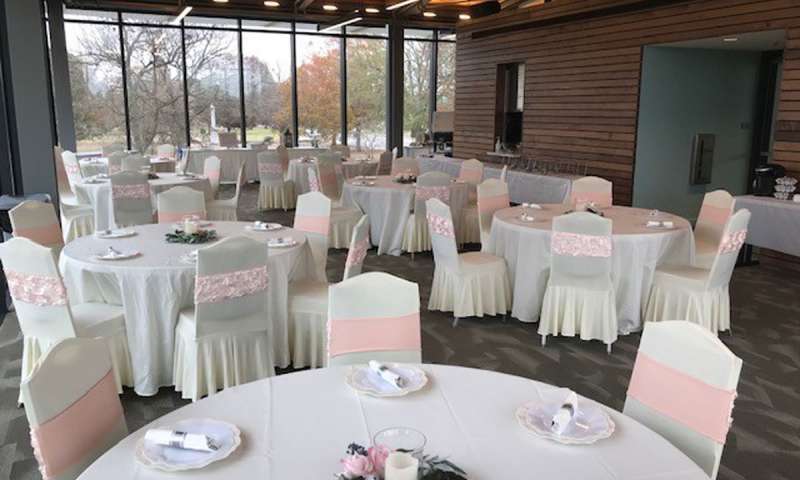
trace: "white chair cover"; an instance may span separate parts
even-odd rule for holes
[[[289,162],[290,162],[289,153],[287,147],[283,145],[279,145],[275,150],[278,154],[283,171],[285,177],[288,176]]]
[[[369,236],[370,232],[369,217],[364,214],[354,229],[346,259],[343,280],[346,280],[360,274],[368,251],[371,247]]]
[[[174,146],[169,144],[160,144],[156,149],[156,154],[159,159],[164,159],[175,160],[176,150]]]
[[[656,270],[646,307],[644,322],[651,322],[677,318],[700,324],[712,332],[730,330],[730,303],[728,285],[736,263],[737,257],[746,237],[750,214],[747,209],[742,209],[733,214],[726,225],[716,254],[710,270],[691,266],[664,266]]]
[[[658,324],[649,323],[645,325],[623,412],[664,437],[689,457],[708,474],[711,480],[716,478],[733,408],[733,403],[743,361],[734,355],[715,335],[695,324],[683,321],[666,321]]]
[[[510,204],[508,185],[501,180],[492,179],[488,179],[477,186],[477,207],[480,232],[480,240],[482,245],[486,245],[489,239],[493,217],[495,212],[502,209],[508,208]]]
[[[341,163],[341,159],[332,157],[330,153],[320,155],[316,165],[319,185],[322,192],[335,203],[340,199],[340,190],[338,184],[336,165]]]
[[[386,362],[421,363],[420,305],[418,285],[382,272],[370,272],[352,278],[330,287],[327,348],[329,366],[363,364],[371,360]]]
[[[128,432],[121,403],[115,388],[113,370],[106,345],[100,339],[67,339],[56,345],[47,353],[36,370],[21,386],[21,392],[30,429],[32,446],[43,480],[73,480],[106,451],[127,436]]]
[[[428,306],[428,310],[453,311],[456,319],[464,317],[504,314],[511,308],[512,291],[506,265],[504,259],[483,252],[470,252],[458,255],[454,229],[450,208],[439,199],[434,198],[427,201],[426,205],[428,226],[432,242],[435,264],[434,278]]]
[[[188,187],[178,186],[170,189],[157,195],[158,223],[167,223],[182,222],[185,217],[190,216],[195,216],[199,219],[207,219],[206,210],[205,196],[203,192]]]
[[[219,190],[221,178],[221,160],[215,156],[210,156],[204,160],[203,174],[209,181],[211,188],[211,199],[215,199]]]
[[[107,174],[112,175],[123,171],[123,160],[129,155],[123,151],[115,151],[107,155],[108,160],[107,165]]]
[[[451,179],[449,175],[442,172],[431,171],[421,175],[417,179],[415,191],[414,212],[408,218],[405,229],[402,249],[411,253],[431,251],[431,237],[428,231],[428,222],[426,216],[426,201],[432,198],[437,198],[446,204],[450,204],[450,195]],[[455,214],[461,215],[460,211]]]
[[[12,209],[8,213],[14,236],[27,238],[41,245],[52,249],[56,259],[64,245],[63,236],[53,204],[30,200],[23,202]]]
[[[245,180],[245,170],[246,164],[242,163],[239,168],[237,175],[235,192],[232,198],[224,199],[216,199],[208,201],[206,205],[207,218],[210,220],[225,221],[238,221],[238,210],[241,193]]]
[[[462,162],[460,168],[458,180],[474,185],[478,185],[483,179],[483,175],[484,167],[483,163],[476,159],[470,159]]]
[[[114,217],[114,222],[117,227],[122,227],[153,223],[153,217],[151,193],[147,175],[142,173],[130,171],[124,171],[110,176]]]
[[[81,182],[83,177],[82,174],[79,161],[74,153],[70,151],[63,151],[62,156],[64,167],[71,190],[75,195],[75,185]]]
[[[329,242],[328,232],[330,227],[331,201],[324,194],[317,192],[311,192],[298,197],[294,223],[294,228],[306,234],[313,256],[318,278],[326,278],[326,270]]]
[[[617,338],[617,319],[614,289],[611,277],[612,257],[612,221],[588,212],[578,212],[553,218],[551,243],[551,268],[543,303],[538,332],[542,337],[542,344],[545,344],[547,335],[579,336],[583,340],[599,339],[605,343],[609,352],[612,344]]]
[[[143,156],[133,154],[135,155],[128,155],[122,159],[121,166],[123,171],[130,171],[141,172],[146,169],[150,169],[150,161],[148,157]]]
[[[286,171],[283,166],[280,152],[275,150],[267,150],[257,154],[259,177],[260,182],[258,208],[262,210],[279,208],[284,210],[294,208],[296,196],[293,181],[285,179]]]
[[[392,159],[391,175],[404,174],[408,174],[419,175],[420,172],[419,163],[417,159],[413,157],[396,157]]]
[[[320,191],[333,201],[332,207],[329,237],[330,237],[330,248],[348,248],[351,237],[356,224],[361,218],[363,213],[357,208],[341,206],[339,202],[340,189],[338,184],[339,178],[335,167],[341,167],[341,159],[335,154],[328,153],[320,156],[315,169],[313,165],[309,169],[309,184],[312,191]]]
[[[24,238],[14,238],[0,245],[0,257],[21,330],[24,338],[21,377],[23,381],[31,374],[42,355],[54,345],[65,338],[82,337],[102,337],[110,350],[114,367],[117,388],[120,393],[123,385],[132,385],[132,370],[129,355],[122,308],[117,306],[89,303],[69,306],[66,290],[51,250]]]
[[[378,175],[387,175],[391,174],[393,162],[393,155],[391,151],[385,151],[380,154],[379,160],[378,171]]]
[[[504,165],[501,171],[500,180],[507,183],[507,179],[508,165]]]
[[[94,232],[94,212],[91,205],[81,203],[74,192],[73,184],[82,180],[80,165],[74,153],[67,151],[62,151],[59,147],[55,147],[55,159],[61,221],[64,241],[68,242],[74,239]]]
[[[726,190],[716,190],[705,194],[695,227],[695,259],[694,266],[704,268],[710,268],[719,248],[725,226],[733,213],[735,200]]]
[[[599,177],[587,176],[573,181],[570,200],[572,205],[583,203],[594,203],[600,208],[604,208],[612,206],[613,202],[613,186],[611,182]]]
[[[182,397],[196,401],[206,394],[210,395],[222,388],[227,388],[274,375],[271,341],[271,319],[267,318],[268,287],[269,281],[267,267],[268,251],[264,243],[241,235],[224,239],[198,251],[194,307],[181,311],[176,333],[174,369],[175,389],[182,392]]]

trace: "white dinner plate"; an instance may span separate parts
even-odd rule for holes
[[[353,185],[358,186],[373,186],[377,183],[375,181],[357,180],[353,182]]]
[[[200,469],[212,463],[225,459],[241,445],[241,432],[235,425],[222,421],[210,419],[185,419],[170,425],[158,427],[190,433],[205,434],[216,442],[221,447],[213,452],[194,451],[153,444],[145,441],[143,437],[138,441],[135,454],[138,461],[148,467],[165,471],[176,471]]]
[[[124,238],[136,235],[136,232],[133,230],[123,230],[108,230],[95,232],[95,237],[102,239],[111,239]]]
[[[584,400],[579,404],[578,412],[562,434],[552,431],[551,424],[553,417],[560,407],[561,402],[541,401],[528,403],[518,408],[516,412],[516,417],[521,426],[538,436],[564,444],[577,445],[584,445],[591,444],[611,436],[615,429],[615,424],[604,410],[595,403]]]
[[[535,217],[531,215],[522,215],[522,214],[517,217],[520,221],[528,223],[531,223],[535,221]]]
[[[286,237],[284,238],[275,238],[269,239],[267,243],[268,247],[273,248],[286,248],[295,246],[299,243],[291,237]]]
[[[198,228],[205,228],[210,227],[212,226],[212,222],[206,221],[198,221],[197,224]],[[173,228],[177,229],[178,230],[183,230],[184,226],[183,222],[173,223]]]
[[[100,254],[96,254],[92,257],[96,260],[112,261],[123,260],[138,257],[141,253],[137,251],[122,251],[115,254],[108,252]]]
[[[386,366],[405,380],[405,387],[400,388],[387,381],[376,372],[367,366],[352,367],[347,375],[346,380],[347,384],[356,391],[369,395],[377,397],[392,397],[403,396],[420,390],[427,384],[428,380],[426,373],[421,369],[414,366],[394,363],[385,364]]]
[[[255,224],[247,225],[245,228],[252,231],[262,232],[266,232],[279,230],[284,228],[282,224],[276,223],[262,223],[260,224]]]

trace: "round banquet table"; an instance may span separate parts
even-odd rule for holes
[[[172,224],[153,224],[133,227],[135,236],[110,240],[87,236],[75,240],[66,245],[60,257],[60,268],[72,302],[99,302],[120,305],[124,308],[127,335],[134,373],[135,391],[141,395],[154,395],[159,387],[173,385],[172,376],[174,333],[179,311],[193,304],[195,265],[180,258],[190,251],[210,245],[170,244],[163,237],[174,228]],[[255,232],[245,229],[246,222],[214,222],[209,228],[217,231],[219,238],[242,235],[266,242],[269,238],[290,236],[298,241],[298,245],[288,248],[270,248],[268,265],[269,283],[268,321],[274,347],[273,355],[276,365],[284,367],[290,364],[288,329],[288,283],[293,280],[314,279],[314,268],[310,251],[303,233],[287,228],[272,232]],[[106,250],[109,245],[120,251],[138,250],[142,255],[131,259],[111,261],[95,260],[93,256]]]
[[[82,175],[85,177],[92,177],[94,176],[108,173],[108,157],[93,157],[95,158],[84,159],[79,162]],[[174,171],[176,161],[170,158],[150,157],[150,164],[153,171],[158,172],[167,172]]]
[[[239,167],[243,164],[245,165],[244,175],[245,181],[254,181],[259,180],[257,160],[257,155],[261,150],[253,148],[222,148],[194,149],[188,150],[187,171],[199,174],[204,173],[204,163],[206,159],[212,156],[217,156],[220,160],[221,167],[220,178],[223,183],[235,183],[237,179]]]
[[[402,254],[403,236],[408,219],[413,209],[415,194],[415,184],[402,184],[394,181],[393,176],[377,176],[374,185],[357,185],[352,179],[345,182],[342,190],[341,201],[342,205],[359,208],[369,216],[371,241],[373,245],[378,247],[378,254],[388,254],[398,256]],[[451,185],[450,196],[450,206],[456,231],[461,227],[461,211],[468,202],[469,190],[469,184],[453,181]]]
[[[110,179],[99,179],[85,178],[83,181],[75,184],[75,194],[81,202],[92,205],[95,217],[95,228],[98,232],[115,226],[110,184]],[[211,188],[207,179],[201,176],[195,177],[185,177],[179,176],[174,173],[158,173],[159,178],[149,181],[151,191],[153,210],[156,211],[156,195],[175,186],[186,186],[204,192],[208,200],[211,195]]]
[[[295,191],[298,196],[310,192],[308,169],[315,167],[316,163],[312,160],[305,158],[311,158],[309,157],[298,159],[291,159],[288,166],[288,178],[294,182]]]
[[[375,175],[378,168],[378,160],[348,160],[342,162],[342,167],[344,178],[347,179],[362,175]]]
[[[348,367],[327,368],[278,376],[232,388],[170,413],[124,439],[88,468],[78,479],[150,480],[184,477],[195,479],[329,479],[342,470],[340,460],[351,441],[369,447],[373,435],[382,429],[399,426],[416,428],[427,436],[425,453],[446,457],[464,469],[470,480],[524,479],[601,480],[665,479],[674,480],[708,480],[703,471],[666,440],[632,419],[603,406],[617,426],[611,437],[588,446],[568,446],[537,437],[519,425],[515,417],[516,408],[528,402],[537,401],[556,387],[523,378],[483,370],[437,365],[422,365],[430,380],[423,390],[405,397],[380,399],[357,394],[344,381]],[[135,447],[148,428],[166,427],[179,420],[203,416],[236,424],[243,434],[240,450],[224,460],[201,470],[172,474],[151,470],[137,462],[134,455]],[[592,401],[581,398],[578,405]]]
[[[674,229],[653,229],[645,226],[650,217],[649,210],[628,207],[614,206],[603,210],[603,215],[613,221],[612,248],[612,279],[615,290],[619,332],[625,334],[639,330],[641,326],[641,310],[645,305],[656,267],[662,264],[689,264],[693,257],[693,235],[689,222],[677,216],[662,212],[656,219],[673,221]],[[564,213],[572,207],[562,204],[545,204],[541,210],[530,209],[529,213],[535,217],[535,222],[525,222],[519,219],[523,208],[513,207],[496,212],[493,219],[490,237],[483,251],[505,258],[513,286],[513,299],[512,316],[524,322],[534,322],[538,320],[548,279],[550,264],[550,240],[553,217]]]

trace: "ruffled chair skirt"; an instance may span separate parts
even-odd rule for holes
[[[478,211],[476,205],[471,205],[466,207],[462,211],[462,219],[459,231],[457,233],[457,239],[459,244],[472,243],[481,243]]]
[[[617,318],[615,302],[615,295],[613,289],[601,290],[594,290],[569,286],[548,285],[543,301],[539,324],[538,333],[544,337],[551,335],[573,336],[579,335],[582,340],[600,340],[608,346],[617,340]]]
[[[297,368],[318,368],[326,365],[327,351],[327,322],[328,284],[316,282],[300,282],[290,285],[289,302],[289,327],[288,332],[292,355],[292,367]]]
[[[64,242],[67,243],[75,239],[85,236],[93,234],[95,230],[94,215],[92,208],[88,206],[84,207],[68,207],[62,206],[62,210],[61,219]]]
[[[207,204],[207,219],[211,221],[238,221],[237,209],[235,204],[227,205],[221,205]]]
[[[505,262],[502,258],[479,252],[470,252],[458,256],[461,263],[460,272],[455,272],[441,265],[436,265],[428,307],[429,310],[452,311],[456,318],[504,314],[511,310],[512,290]]]
[[[293,181],[285,181],[284,183],[275,185],[260,184],[258,206],[259,210],[280,209],[287,210],[295,208],[296,196]]]
[[[683,320],[699,324],[713,332],[725,331],[730,329],[730,309],[729,292],[727,286],[709,290],[690,288],[695,284],[688,282],[683,285],[670,279],[666,279],[657,273],[649,295],[644,316],[644,322],[671,320]]]
[[[349,248],[351,238],[353,230],[363,215],[361,211],[355,208],[341,207],[334,207],[331,211],[331,218],[329,230],[329,234],[330,248],[339,249]]]
[[[421,218],[417,221],[417,215],[412,213],[408,218],[404,232],[403,239],[402,250],[411,253],[423,252],[432,250],[432,245],[426,218]]]

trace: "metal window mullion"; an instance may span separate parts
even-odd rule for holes
[[[341,145],[348,145],[348,133],[347,96],[347,58],[346,37],[342,36],[340,40],[340,119],[341,123],[340,127],[341,139]]]
[[[184,114],[186,143],[187,147],[191,147],[191,136],[190,124],[189,103],[188,78],[188,70],[186,50],[186,45],[185,30],[183,27],[183,21],[181,21],[180,30],[181,37],[182,63],[182,76],[184,99]]]
[[[240,106],[241,126],[241,146],[245,148],[247,144],[246,131],[245,89],[243,55],[243,33],[241,29],[241,18],[238,22],[238,47],[239,69]]]
[[[428,130],[432,133],[433,117],[437,107],[437,84],[438,62],[438,42],[433,42],[431,55],[429,85],[429,97],[428,101],[429,107],[429,113]],[[438,39],[438,31],[436,34]]]
[[[291,90],[292,112],[292,120],[293,140],[294,146],[299,146],[299,129],[297,87],[297,73],[296,50],[296,38],[295,23],[292,21],[292,30],[290,39],[291,67]]]
[[[127,149],[132,150],[132,144],[130,124],[130,117],[128,91],[128,86],[126,58],[126,51],[124,41],[124,36],[122,18],[122,14],[117,11],[117,21],[121,59],[123,98],[125,122],[126,138]]]

